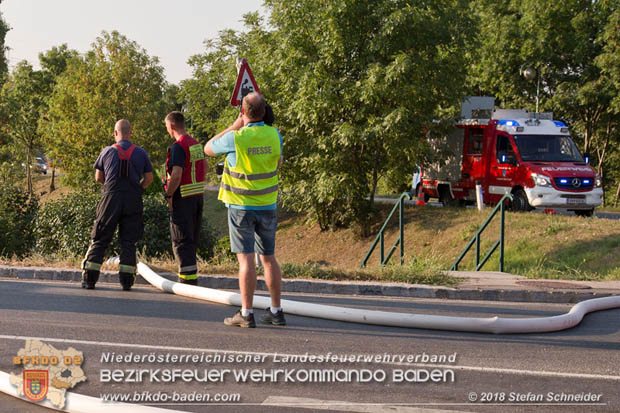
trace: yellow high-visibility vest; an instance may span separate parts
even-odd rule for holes
[[[280,139],[277,130],[270,126],[252,126],[243,128],[234,132],[234,139],[236,154],[236,167],[231,167],[226,159],[222,180],[219,192],[218,199],[229,204],[249,206],[265,206],[277,203],[278,179],[277,165],[281,155]]]

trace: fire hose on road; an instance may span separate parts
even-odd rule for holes
[[[574,327],[580,323],[584,316],[590,312],[616,308],[620,308],[620,295],[583,301],[573,306],[568,313],[549,317],[527,318],[503,318],[497,317],[479,318],[411,314],[357,309],[287,300],[282,300],[282,308],[288,314],[348,322],[386,326],[454,331],[501,334],[520,333],[540,333],[558,331]],[[156,273],[147,265],[141,262],[138,265],[138,273],[153,286],[163,291],[201,300],[230,305],[241,306],[241,296],[235,293],[183,284],[167,280]],[[271,305],[269,297],[254,296],[254,307],[265,308]]]

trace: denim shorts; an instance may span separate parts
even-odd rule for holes
[[[243,210],[228,207],[228,214],[229,233],[231,244],[231,249],[233,253],[254,253],[256,244],[256,252],[262,255],[274,255],[275,251],[275,241],[277,225],[277,210]]]

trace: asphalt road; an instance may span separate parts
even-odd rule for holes
[[[544,334],[495,335],[369,326],[288,315],[286,327],[259,326],[255,329],[225,327],[221,321],[237,309],[162,293],[150,287],[138,287],[123,293],[116,285],[100,284],[96,290],[82,290],[77,283],[0,280],[0,371],[21,373],[21,367],[13,365],[13,358],[24,345],[26,337],[36,337],[60,350],[72,347],[83,352],[85,360],[82,366],[88,379],[71,391],[99,398],[103,394],[165,394],[169,396],[193,393],[240,399],[224,403],[143,403],[163,408],[195,412],[294,412],[326,411],[369,412],[470,411],[482,412],[541,411],[620,411],[620,309],[591,313],[578,327],[561,332]],[[424,314],[481,317],[541,317],[566,313],[571,305],[428,300],[378,297],[370,298],[288,294],[288,299],[352,307]],[[224,372],[224,381],[151,383],[148,372],[141,382],[105,382],[107,370],[157,370],[175,369]],[[248,356],[254,360],[180,362],[105,362],[104,357],[111,355],[196,355],[200,357]],[[286,360],[285,355],[325,355],[329,353],[339,358],[361,355],[379,356],[382,362],[318,362]],[[317,378],[311,383],[307,371],[311,370],[368,372],[374,377],[367,382],[347,381],[347,376],[339,376],[339,381]],[[0,412],[44,412],[49,411],[0,393]],[[562,403],[554,399],[580,394],[593,394],[597,402]],[[434,369],[447,381],[413,381],[415,372],[420,376]],[[257,370],[257,382],[241,382],[232,371]],[[455,362],[423,360],[425,355],[455,355]],[[273,369],[294,372],[287,383],[284,373],[272,380],[269,372]],[[399,355],[418,357],[418,363],[385,359]],[[411,382],[398,382],[399,371],[406,371]],[[538,396],[542,401],[521,401]]]

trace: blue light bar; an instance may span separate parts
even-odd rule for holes
[[[556,126],[559,127],[567,127],[563,122],[559,121],[553,121]]]
[[[589,185],[590,184],[590,180],[588,179],[583,179],[583,182],[581,182],[585,185]]]
[[[518,122],[514,120],[498,120],[498,125],[513,126],[520,126]]]
[[[561,179],[560,182],[562,184],[567,184],[568,182],[568,180],[566,179]]]

